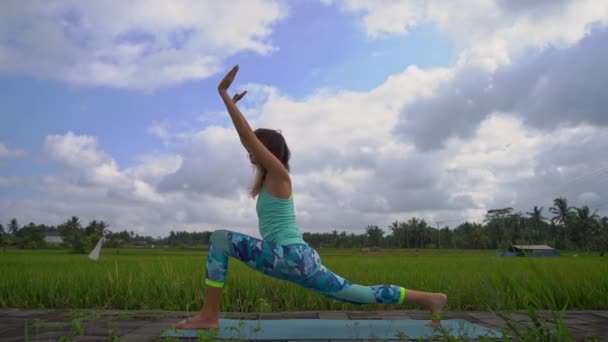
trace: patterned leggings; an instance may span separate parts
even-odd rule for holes
[[[354,284],[334,273],[322,265],[319,254],[312,248],[305,244],[298,244],[282,245],[262,240],[236,232],[224,230],[217,230],[211,236],[206,268],[206,285],[222,288],[227,275],[228,257],[234,257],[254,269],[267,275],[292,282],[310,289],[330,298],[337,300],[354,304],[384,303],[389,304],[403,304],[405,297],[405,288],[393,285],[383,285],[365,286]]]

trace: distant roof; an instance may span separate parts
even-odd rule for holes
[[[526,249],[539,250],[553,250],[554,248],[547,245],[513,245],[514,248],[523,249],[528,250]]]

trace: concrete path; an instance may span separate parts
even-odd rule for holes
[[[0,309],[0,341],[6,342],[15,341],[57,341],[61,340],[72,341],[170,341],[159,336],[162,332],[187,316],[187,312],[150,310],[123,311],[119,310],[74,310],[58,309],[40,310]],[[396,310],[394,311],[339,311],[260,313],[222,313],[221,318],[248,319],[360,319],[428,319],[428,313],[423,311],[407,310]],[[608,341],[608,311],[567,311],[564,317],[565,324],[576,340]],[[490,312],[464,312],[448,311],[445,317],[451,319],[463,319],[499,331],[506,325],[502,319],[496,317]],[[531,324],[530,319],[524,313],[506,315],[514,322],[519,322],[523,325]],[[552,315],[548,312],[539,312],[540,316],[548,318]]]

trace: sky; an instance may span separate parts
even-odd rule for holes
[[[5,1],[0,2],[0,224],[16,217],[20,223],[58,225],[75,215],[84,223],[103,219],[112,231],[131,230],[141,235],[167,236],[171,230],[198,231],[229,229],[259,237],[254,199],[247,195],[255,174],[216,88],[220,80],[236,63],[241,67],[230,92],[248,91],[238,105],[252,127],[281,129],[292,153],[291,170],[297,223],[303,232],[347,231],[361,234],[369,224],[385,228],[393,222],[423,217],[431,226],[455,226],[467,220],[481,222],[488,209],[510,207],[525,213],[540,205],[546,218],[554,198],[562,196],[575,206],[587,205],[601,215],[608,215],[608,99],[604,86],[608,78],[608,2],[591,0],[493,1],[340,0],[122,1]]]

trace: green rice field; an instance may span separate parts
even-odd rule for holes
[[[418,254],[413,250],[387,250],[365,253],[359,250],[331,249],[319,249],[324,265],[352,282],[364,285],[392,284],[418,290],[446,293],[449,297],[447,310],[496,310],[523,309],[531,305],[544,309],[608,309],[608,257],[576,252],[564,253],[559,257],[548,258],[498,257],[494,251],[423,250]],[[204,300],[205,250],[161,249],[103,249],[99,262],[89,260],[86,255],[69,254],[66,250],[50,250],[30,251],[10,249],[0,255],[0,307],[31,308],[70,308],[191,310],[200,310]],[[418,307],[377,304],[358,306],[329,299],[297,285],[262,275],[231,257],[221,311],[229,312],[301,311],[316,310],[369,310],[414,309]]]

